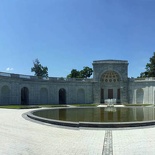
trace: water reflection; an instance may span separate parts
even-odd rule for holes
[[[155,118],[155,112],[153,107],[137,107],[131,108],[117,107],[119,108],[111,107],[114,109],[109,109],[101,107],[99,108],[70,108],[56,109],[42,110],[34,112],[33,114],[42,117],[52,119],[65,121],[80,122],[126,122],[145,121],[154,120]]]

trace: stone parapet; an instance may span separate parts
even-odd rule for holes
[[[65,81],[80,82],[91,82],[94,80],[92,79],[77,78],[72,78],[58,77],[50,77],[46,78],[42,77],[44,78],[35,76],[28,75],[16,74],[10,73],[0,72],[0,77],[7,77],[14,78],[23,79],[32,80],[36,80],[51,81]]]
[[[121,63],[126,64],[128,64],[128,61],[126,60],[95,60],[97,61],[93,61],[93,65],[96,64],[106,63],[111,64],[115,63],[120,64],[120,63],[123,64]]]

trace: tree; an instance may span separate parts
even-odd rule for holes
[[[80,72],[75,69],[72,69],[70,74],[66,76],[68,77],[66,78],[79,78],[80,76]]]
[[[33,62],[34,67],[31,68],[31,72],[35,72],[35,76],[42,77],[43,79],[43,77],[47,78],[48,76],[48,68],[47,67],[43,67],[40,63],[38,59],[34,59],[36,60],[34,61]]]
[[[146,65],[146,69],[145,67],[146,71],[141,73],[140,72],[140,77],[155,77],[155,52],[154,52],[152,57],[150,59],[150,63],[147,63]]]
[[[79,71],[75,69],[72,69],[70,74],[66,76],[68,77],[66,78],[87,78],[91,76],[93,71],[92,68],[87,67],[83,67],[83,70]]]
[[[93,72],[92,68],[87,67],[83,67],[83,70],[80,71],[80,74],[81,78],[87,78],[91,76]]]

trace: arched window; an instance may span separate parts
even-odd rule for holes
[[[45,88],[41,88],[40,91],[40,104],[48,104],[48,90]]]
[[[78,89],[77,94],[77,103],[85,103],[85,93],[84,89]]]
[[[139,88],[141,89],[137,89],[136,94],[136,103],[143,103],[144,96],[144,92],[143,89]]]
[[[27,87],[23,87],[21,90],[21,104],[24,105],[28,105],[29,103],[29,91]]]
[[[1,93],[2,97],[0,98],[2,98],[1,103],[4,104],[9,104],[10,102],[10,88],[9,87],[5,85],[5,87],[4,85],[1,89]]]
[[[63,88],[62,87],[59,91],[59,104],[66,104],[66,90]]]
[[[101,82],[110,83],[111,83],[114,82],[112,83],[119,82],[120,81],[120,77],[119,76],[116,72],[112,71],[108,71],[104,73],[101,78]]]

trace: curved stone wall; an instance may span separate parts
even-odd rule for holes
[[[21,104],[25,105],[30,104],[60,104],[87,103],[93,103],[92,96],[93,96],[92,91],[92,85],[91,79],[84,79],[86,80],[78,79],[72,79],[58,78],[40,79],[34,76],[30,76],[14,74],[0,73],[0,103],[1,105],[10,104]],[[62,90],[66,91],[64,95],[63,91]]]
[[[115,98],[117,101],[117,103],[137,103],[142,104],[146,103],[155,104],[155,78],[137,79],[132,78],[128,78],[128,62],[123,60],[103,60],[99,61],[93,61],[93,71],[94,71],[92,79],[72,79],[64,78],[50,77],[47,79],[42,79],[35,76],[31,76],[15,74],[12,74],[0,72],[0,105],[11,104],[21,104],[25,105],[30,104],[66,104],[97,103],[103,103],[104,105],[106,99],[110,99]]]

